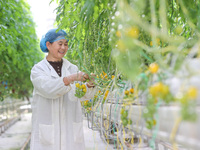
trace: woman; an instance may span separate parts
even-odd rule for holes
[[[30,143],[31,150],[85,150],[82,120],[82,114],[80,100],[85,100],[94,97],[95,89],[91,79],[86,85],[87,89],[85,96],[80,99],[74,96],[75,94],[75,85],[74,81],[84,81],[89,78],[89,76],[79,71],[76,65],[74,65],[67,60],[63,58],[68,50],[68,41],[66,38],[67,35],[65,31],[61,30],[60,29],[57,33],[56,29],[50,29],[46,34],[40,41],[40,47],[43,52],[48,52],[48,54],[42,61],[38,63],[32,68],[31,73],[31,80],[34,87],[32,105],[32,128],[31,145]]]

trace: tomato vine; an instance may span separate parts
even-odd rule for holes
[[[29,97],[32,92],[32,85],[30,81],[30,71],[33,65],[40,60],[42,55],[39,51],[38,40],[35,29],[35,25],[32,18],[29,5],[23,0],[10,0],[6,2],[0,0],[0,31],[1,29],[0,36],[0,64],[1,62],[0,71],[0,94],[1,100],[8,96],[19,98]]]
[[[70,42],[70,47],[68,51],[67,58],[78,65],[82,70],[90,72],[94,72],[99,75],[102,71],[109,72],[113,72],[115,69],[115,64],[110,56],[111,51],[112,49],[109,43],[110,34],[111,14],[113,14],[116,8],[113,6],[115,2],[114,0],[110,1],[105,0],[101,2],[99,1],[83,0],[84,1],[76,0],[67,1],[63,0],[59,0],[59,6],[57,9],[57,21],[59,28],[63,28],[67,30],[69,34]]]
[[[104,86],[104,92],[106,92],[111,80],[111,75],[116,75],[117,81],[123,83],[120,79],[126,80],[130,80],[135,88],[135,93],[147,91],[149,92],[149,99],[147,99],[147,109],[155,111],[150,112],[151,119],[146,121],[150,121],[149,128],[153,128],[153,118],[156,108],[155,103],[161,104],[159,101],[166,103],[178,101],[182,103],[183,99],[177,99],[176,95],[172,95],[168,89],[171,85],[166,85],[165,81],[173,75],[175,76],[180,70],[184,63],[188,58],[193,59],[199,57],[199,53],[196,47],[198,47],[200,28],[200,2],[196,0],[146,0],[142,1],[134,0],[109,0],[82,0],[59,0],[59,5],[57,9],[57,23],[59,27],[67,30],[70,38],[70,49],[67,58],[76,64],[82,69],[87,71],[96,73],[100,77],[98,78],[99,86]],[[152,96],[151,92],[159,91],[158,87],[169,95],[165,99],[161,96]],[[149,67],[153,63],[159,64],[159,72],[154,74],[150,73]],[[182,115],[185,120],[189,119],[194,113],[189,114],[183,111]],[[195,104],[194,100],[191,105],[187,101],[187,110]],[[195,49],[195,54],[191,55],[191,49]],[[161,86],[153,86],[156,81]],[[186,76],[184,79],[189,80]],[[156,68],[153,72],[157,72]],[[187,72],[192,75],[191,72]]]

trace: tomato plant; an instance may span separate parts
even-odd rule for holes
[[[114,87],[119,90],[125,91],[123,99],[137,96],[138,91],[142,93],[147,93],[146,108],[143,116],[149,129],[153,128],[157,124],[154,116],[157,111],[155,105],[162,103],[168,104],[177,100],[176,95],[173,95],[170,90],[170,85],[165,83],[165,80],[175,75],[180,70],[183,63],[187,58],[198,58],[199,54],[197,46],[199,41],[200,25],[200,2],[196,0],[164,1],[157,0],[153,1],[146,0],[142,1],[134,0],[120,0],[116,1],[112,0],[95,0],[85,0],[81,1],[75,0],[59,0],[59,5],[57,9],[57,23],[59,28],[66,29],[71,39],[68,53],[66,57],[80,68],[88,73],[92,72],[96,74],[96,85],[101,89],[104,103],[108,97],[108,90],[111,84],[109,83],[114,83]],[[187,98],[191,100],[196,98],[198,94],[197,89],[191,88],[183,98],[179,100],[183,108],[188,108],[182,111],[185,120],[189,119],[188,111],[191,106],[194,106],[194,101],[187,102]],[[134,90],[129,90],[123,80],[130,81],[134,86]],[[128,121],[121,115],[125,126]],[[109,89],[109,94],[113,91]],[[126,112],[122,110],[121,114]]]
[[[87,73],[92,72],[96,74],[100,74],[101,72],[105,71],[111,75],[113,75],[115,68],[115,64],[113,60],[110,55],[112,49],[109,43],[110,33],[109,35],[110,29],[111,21],[111,15],[109,14],[114,14],[116,7],[113,6],[115,2],[114,0],[110,1],[101,1],[103,2],[97,1],[86,0],[80,1],[71,1],[59,0],[59,6],[57,9],[57,18],[56,18],[58,26],[63,29],[66,29],[69,34],[70,39],[70,44],[68,52],[66,57],[71,61],[79,66],[79,68],[87,72]]]
[[[30,80],[30,73],[32,66],[40,60],[41,60],[42,56],[39,49],[39,44],[35,29],[35,25],[31,16],[30,9],[29,5],[23,0],[14,1],[16,0],[10,0],[6,2],[2,0],[0,0],[0,31],[1,29],[0,38],[0,64],[1,62],[0,71],[0,90],[1,92],[0,97],[4,98],[8,96],[19,98],[29,97],[32,92],[32,84]]]

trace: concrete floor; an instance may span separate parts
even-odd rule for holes
[[[20,150],[21,148],[27,140],[31,133],[31,113],[26,113],[21,116],[21,120],[17,122],[9,128],[7,129],[5,133],[1,134],[0,139],[0,150]],[[86,117],[84,117],[83,124],[84,134],[86,150],[114,150],[114,145],[105,143],[100,136],[100,132],[99,131],[95,131],[91,129],[88,128],[88,123]],[[152,150],[149,148],[134,148],[134,150]]]
[[[102,140],[100,136],[100,132],[99,131],[95,131],[91,129],[88,128],[88,123],[85,117],[83,121],[84,132],[84,136],[85,140],[86,150],[113,150],[112,145],[109,145]]]
[[[17,122],[9,128],[2,134],[1,133],[0,140],[0,150],[17,150],[21,149],[21,148],[26,141],[30,134],[31,128],[31,114],[25,114],[21,116],[21,120]]]
[[[17,122],[9,128],[7,129],[5,133],[1,134],[0,139],[0,150],[19,150],[26,141],[29,136],[31,132],[31,113],[26,113],[28,114],[23,114],[20,121]],[[100,135],[99,131],[94,131],[88,128],[88,126],[86,118],[85,117],[83,122],[84,128],[84,132],[85,140],[86,150],[112,150],[112,147],[111,147],[105,143],[103,141],[100,137]]]

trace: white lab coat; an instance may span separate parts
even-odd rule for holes
[[[75,92],[75,83],[68,86],[65,86],[63,82],[63,77],[67,76],[74,73],[78,73],[78,68],[67,60],[63,58],[62,75],[60,78],[54,69],[48,62],[45,58],[40,62],[33,67],[31,71],[31,80],[33,84],[34,88],[33,95],[33,99],[31,104],[32,108],[32,126],[31,145],[30,143],[31,150],[85,150],[83,130],[82,117],[82,112],[81,107],[80,100],[84,100],[89,99],[93,97],[95,93],[95,88],[87,88],[87,92],[84,97],[80,99],[74,96]]]

